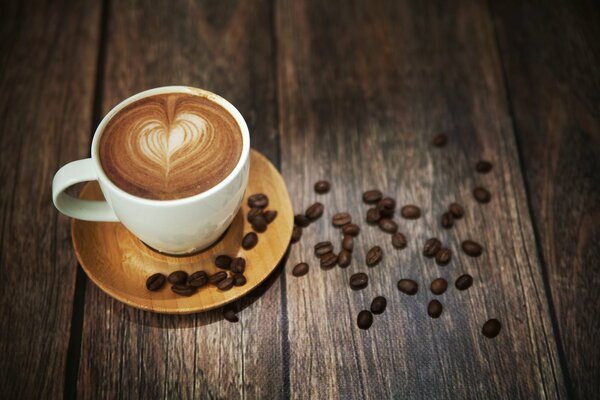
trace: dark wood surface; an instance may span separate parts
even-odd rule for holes
[[[600,160],[598,9],[592,2],[462,2],[382,1],[367,2],[271,1],[166,1],[42,2],[33,0],[0,4],[0,222],[0,322],[0,392],[7,398],[462,398],[593,398],[600,387],[598,337]],[[54,210],[50,198],[51,179],[61,164],[88,156],[92,129],[113,105],[140,90],[170,84],[192,85],[218,92],[238,107],[249,124],[253,146],[270,158],[285,176],[295,209],[301,211],[318,199],[326,205],[325,217],[309,227],[272,279],[238,303],[240,323],[224,322],[219,311],[187,316],[161,316],[134,310],[103,294],[78,268],[70,243],[68,219]],[[410,243],[406,250],[393,250],[389,236],[363,222],[367,207],[359,200],[361,191],[378,187],[402,204],[420,204],[424,215],[414,222],[395,217]],[[350,268],[321,271],[311,248],[319,240],[330,239],[339,250],[339,234],[329,222],[336,211],[348,211],[362,226]],[[452,281],[464,271],[474,275],[475,285],[464,293],[453,288],[439,297],[445,309],[436,321],[426,316],[430,280],[440,276]],[[442,268],[419,254],[423,243],[429,236],[437,236],[455,252],[451,264]],[[356,316],[377,294],[388,297],[388,309],[367,332],[356,328]],[[439,215],[455,199],[465,206],[466,216],[450,230],[440,228]],[[486,247],[480,259],[466,257],[459,249],[459,241],[472,237]],[[481,324],[494,316],[503,322],[503,332],[492,341],[480,335]],[[373,268],[365,267],[365,250],[377,243],[384,248],[384,262]],[[395,286],[398,278],[416,279],[422,288],[414,298],[400,294]],[[347,285],[350,274],[367,271],[371,280],[366,290],[354,292]],[[492,191],[492,201],[484,206],[475,202],[470,192],[478,184]],[[315,195],[311,185],[322,177],[333,182],[329,195]],[[482,157],[495,163],[492,173],[475,174],[473,165]],[[293,278],[290,269],[301,260],[312,265],[307,277]],[[446,148],[432,148],[431,137],[445,131],[450,139]]]

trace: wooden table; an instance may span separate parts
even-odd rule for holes
[[[600,245],[600,10],[590,1],[360,1],[70,1],[4,1],[0,6],[0,252],[0,394],[7,399],[74,397],[89,398],[439,398],[594,398],[600,388]],[[249,123],[253,146],[272,160],[287,180],[295,209],[302,210],[318,199],[327,206],[324,218],[309,227],[272,279],[239,304],[240,323],[225,322],[219,311],[187,316],[164,316],[138,311],[111,299],[90,282],[78,266],[71,246],[69,220],[55,210],[50,199],[52,175],[63,163],[88,156],[91,135],[100,118],[119,101],[136,92],[171,83],[210,89],[235,103]],[[320,271],[311,248],[319,240],[339,237],[328,221],[336,211],[348,211],[362,222],[365,210],[359,194],[367,188],[379,188],[404,204],[420,204],[424,215],[417,221],[398,220],[409,241],[409,249],[394,252],[386,235],[364,223],[351,268]],[[475,276],[475,286],[463,293],[452,289],[440,297],[446,310],[437,321],[426,316],[430,280],[440,275],[452,281],[463,271]],[[376,243],[384,246],[385,263],[368,271],[372,282],[364,291],[352,292],[346,283],[351,273],[365,270],[365,250]],[[437,234],[456,251],[452,263],[443,269],[418,254],[424,240]],[[356,328],[355,317],[379,293],[388,297],[388,309],[367,332]],[[439,214],[455,199],[465,205],[467,216],[448,231],[439,228]],[[473,260],[459,251],[458,242],[472,237],[486,246],[483,256]],[[401,277],[414,277],[423,287],[415,297],[403,296],[394,286]],[[504,328],[495,340],[481,336],[481,324],[491,316],[501,319]],[[477,184],[489,188],[493,197],[489,205],[476,204],[470,192]],[[290,267],[303,259],[313,266],[308,277],[293,278]],[[332,181],[332,193],[318,197],[311,188],[318,178]],[[494,162],[492,173],[475,174],[473,165],[481,158]],[[446,131],[449,145],[441,149],[430,146],[432,136]]]

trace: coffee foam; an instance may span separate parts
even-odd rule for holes
[[[188,197],[206,191],[227,177],[235,167],[241,155],[243,141],[241,131],[233,116],[221,106],[204,97],[186,94],[167,94],[149,97],[130,104],[116,114],[107,125],[100,140],[100,158],[102,166],[109,179],[123,190],[137,196],[151,199],[166,200]]]

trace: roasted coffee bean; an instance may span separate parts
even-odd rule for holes
[[[447,282],[445,279],[441,278],[437,278],[431,282],[431,287],[430,285],[431,292],[437,295],[441,295],[442,294],[446,291],[447,287]]]
[[[377,203],[377,209],[378,209],[381,216],[382,217],[389,218],[393,217],[395,208],[396,206],[396,201],[393,199],[389,197],[385,197]]]
[[[303,227],[307,227],[310,223],[311,222],[309,218],[303,214],[298,214],[294,216],[294,223],[298,226]]]
[[[179,271],[172,272],[167,278],[169,283],[182,285],[186,283],[188,278],[188,276],[187,272],[179,270]]]
[[[377,224],[381,217],[380,211],[378,209],[374,207],[375,208],[370,208],[367,212],[367,214],[366,219],[367,223],[372,225]]]
[[[467,240],[462,242],[461,246],[464,252],[468,255],[472,257],[477,257],[481,255],[483,250],[482,246],[475,242],[470,240]]]
[[[435,257],[435,260],[438,265],[442,266],[446,265],[450,262],[452,254],[451,250],[447,248],[441,248],[437,253]]]
[[[306,209],[305,214],[307,218],[311,221],[314,221],[318,219],[322,216],[324,209],[324,207],[322,203],[317,202],[312,205]]]
[[[292,271],[292,274],[297,277],[303,276],[303,275],[307,274],[309,270],[309,265],[306,263],[302,262],[296,265],[295,265]]]
[[[291,242],[292,244],[298,242],[302,236],[303,230],[302,232],[302,228],[298,226],[294,226],[292,233]]]
[[[216,284],[227,278],[227,273],[224,271],[220,271],[209,276],[208,281],[211,284]]]
[[[269,224],[275,220],[278,214],[279,213],[275,210],[269,210],[264,212],[264,217],[267,223]]]
[[[414,280],[406,279],[401,279],[400,281],[399,279],[397,286],[400,291],[408,295],[413,295],[417,293],[418,289],[418,284]]]
[[[345,268],[349,266],[351,262],[352,257],[350,252],[347,250],[343,250],[339,252],[337,264],[342,268]]]
[[[355,224],[352,223],[345,225],[342,228],[343,235],[356,236],[360,233],[360,227]]]
[[[156,291],[162,288],[166,281],[166,276],[160,273],[155,273],[148,278],[146,282],[146,286],[149,291]]]
[[[314,189],[316,193],[323,194],[329,192],[330,188],[330,184],[328,181],[320,180],[321,181],[317,181],[314,185]]]
[[[496,337],[499,333],[502,327],[500,321],[496,319],[491,319],[487,321],[483,324],[482,330],[482,334],[488,338],[492,338]]]
[[[432,143],[435,147],[444,147],[447,143],[447,139],[448,141],[447,135],[443,134],[438,134],[433,138]]]
[[[372,204],[376,203],[380,200],[382,199],[382,195],[381,191],[377,190],[369,190],[365,192],[364,191],[362,198],[364,202],[368,204]]]
[[[378,222],[379,228],[383,231],[387,233],[396,233],[398,229],[398,225],[392,220],[388,218],[383,218],[385,219],[382,219]]]
[[[367,266],[371,267],[377,265],[381,260],[383,256],[383,252],[380,246],[373,246],[367,253],[366,258],[366,262]]]
[[[349,213],[345,212],[341,212],[336,214],[335,214],[332,219],[332,224],[337,227],[341,227],[347,224],[351,223],[351,216]]]
[[[247,280],[245,276],[241,273],[236,273],[232,276],[233,280],[233,284],[236,286],[242,286],[246,284],[247,282]]]
[[[436,238],[431,238],[426,241],[426,242],[423,248],[422,254],[427,257],[430,258],[434,257],[441,248],[441,242]]]
[[[380,296],[373,298],[370,309],[373,314],[382,314],[385,310],[387,305],[387,301],[385,297],[381,296]]]
[[[182,284],[176,284],[171,287],[172,291],[177,294],[183,296],[189,296],[193,295],[196,291],[197,289],[194,287]]]
[[[234,309],[230,307],[225,307],[223,310],[223,317],[228,321],[234,323],[238,322],[239,320],[238,316],[236,315]]]
[[[258,233],[262,233],[266,231],[267,229],[267,222],[264,216],[264,214],[259,214],[254,217],[252,223],[251,221],[251,225],[254,231]]]
[[[429,302],[427,310],[428,314],[431,318],[437,318],[442,314],[443,308],[442,304],[437,300],[436,299],[432,300]]]
[[[473,195],[476,200],[481,203],[486,203],[490,202],[491,198],[491,195],[489,191],[484,188],[480,187],[476,187],[473,191]]]
[[[247,218],[248,222],[251,223],[256,216],[259,215],[263,214],[263,210],[260,208],[252,208],[248,211]]]
[[[421,216],[421,212],[420,208],[414,205],[407,205],[401,208],[401,216],[406,219],[417,219]]]
[[[338,257],[336,254],[332,253],[325,254],[327,255],[322,256],[320,260],[320,264],[321,268],[326,269],[330,269],[334,267],[337,263]]]
[[[243,273],[245,270],[246,265],[246,261],[243,257],[238,257],[233,259],[230,265],[230,270],[231,268],[232,273]]]
[[[400,232],[396,232],[396,233],[392,235],[392,246],[398,249],[402,249],[406,248],[407,244],[407,240],[405,236],[401,233]]]
[[[248,203],[249,207],[254,208],[264,208],[268,205],[269,201],[268,197],[264,194],[260,193],[252,195],[248,198]]]
[[[459,204],[455,202],[449,205],[449,211],[454,219],[460,219],[464,216],[464,212],[463,207]]]
[[[468,274],[464,274],[459,277],[455,282],[455,287],[459,290],[465,290],[469,288],[473,283],[473,278]]]
[[[253,232],[249,232],[243,237],[241,245],[245,250],[249,250],[256,246],[258,242],[258,236]]]
[[[314,247],[314,251],[316,256],[320,258],[321,257],[329,253],[333,252],[334,247],[330,241],[324,241],[317,243]]]
[[[354,290],[360,290],[366,288],[368,285],[368,278],[367,274],[363,273],[356,273],[351,276],[349,281],[350,287]]]
[[[231,266],[232,259],[230,256],[226,255],[220,255],[215,258],[215,262],[214,262],[217,267],[223,269],[230,269],[230,264]]]
[[[347,235],[343,237],[342,244],[342,248],[352,253],[354,245],[354,241],[352,236]]]
[[[451,213],[449,212],[444,212],[446,213],[442,214],[441,220],[441,224],[443,228],[448,229],[452,227],[454,223],[454,219]]]
[[[188,277],[187,283],[189,287],[190,286],[198,288],[203,286],[207,284],[208,282],[208,276],[206,272],[202,271],[197,271]]]
[[[480,160],[482,161],[478,161],[475,167],[476,171],[480,173],[487,173],[491,171],[492,170],[492,166],[491,162],[484,160]]]
[[[233,277],[227,277],[227,278],[219,282],[218,281],[217,287],[219,290],[224,291],[230,290],[233,287],[234,281]]]
[[[357,324],[359,328],[365,330],[370,328],[373,322],[373,317],[372,313],[367,310],[362,310],[358,315],[357,320]]]

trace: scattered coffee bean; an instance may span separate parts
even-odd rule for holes
[[[359,328],[365,330],[370,328],[373,322],[373,317],[372,313],[367,310],[362,310],[358,315],[357,320],[357,324]]]
[[[352,223],[345,225],[342,228],[343,235],[356,236],[360,233],[360,227],[355,224]]]
[[[332,253],[325,254],[327,255],[322,256],[320,260],[320,264],[321,268],[326,269],[330,269],[334,267],[337,263],[338,257],[336,254]]]
[[[425,243],[422,253],[425,257],[431,258],[434,257],[441,248],[441,242],[436,238],[429,238]]]
[[[393,217],[395,208],[396,206],[396,201],[393,199],[389,197],[385,197],[377,203],[377,209],[378,209],[381,216],[389,218]]]
[[[202,271],[197,271],[188,277],[187,284],[189,286],[191,286],[197,288],[201,287],[207,284],[208,282],[208,276],[206,272]]]
[[[314,185],[314,189],[316,193],[323,194],[329,192],[330,188],[330,184],[328,181],[320,180],[321,181],[317,181]]]
[[[441,248],[437,253],[435,257],[435,260],[438,265],[442,266],[446,265],[450,262],[452,254],[451,250],[447,248]]]
[[[305,214],[307,218],[311,221],[314,221],[318,219],[322,216],[324,209],[324,207],[322,203],[317,202],[312,205],[306,209]]]
[[[293,276],[298,277],[302,276],[308,273],[309,269],[309,265],[305,262],[301,262],[294,266],[293,270],[292,271]]]
[[[278,214],[279,213],[275,210],[269,210],[264,212],[264,217],[267,223],[269,224],[275,220]]]
[[[469,274],[466,274],[462,275],[458,278],[457,279],[455,283],[455,287],[459,290],[465,290],[469,288],[473,283],[473,279]]]
[[[248,211],[247,218],[248,222],[251,223],[256,216],[261,215],[263,214],[263,210],[260,208],[252,208]]]
[[[241,273],[236,273],[232,276],[233,280],[233,284],[236,286],[242,286],[246,284],[247,282],[247,280],[245,276]]]
[[[454,223],[454,219],[451,213],[449,212],[444,212],[446,213],[442,214],[441,220],[441,224],[443,228],[448,229],[452,227]]]
[[[376,208],[370,208],[367,212],[367,214],[366,219],[367,223],[372,225],[377,224],[381,217],[380,211]]]
[[[294,226],[292,233],[291,242],[292,244],[298,242],[302,236],[303,230],[302,232],[302,228],[298,226]]]
[[[172,291],[177,294],[183,296],[189,296],[193,295],[196,291],[197,289],[194,287],[182,284],[176,284],[171,287]]]
[[[398,249],[403,249],[407,247],[407,240],[405,236],[401,233],[400,232],[396,232],[396,233],[392,235],[392,246]]]
[[[385,310],[387,305],[387,301],[385,297],[381,296],[380,296],[373,298],[370,309],[373,314],[382,314]]]
[[[437,295],[441,295],[442,294],[446,291],[447,287],[447,282],[445,279],[441,278],[437,278],[431,282],[431,287],[430,285],[431,292]]]
[[[464,212],[463,207],[459,204],[455,202],[449,205],[449,211],[454,219],[460,219],[464,216]]]
[[[437,300],[436,299],[432,300],[429,302],[427,310],[428,314],[431,318],[437,318],[442,314],[443,308],[442,304]]]
[[[488,203],[491,199],[491,195],[489,191],[484,188],[480,187],[476,187],[473,191],[473,195],[478,202],[483,203]]]
[[[447,143],[447,135],[443,134],[438,134],[433,138],[432,143],[435,147],[444,147]]]
[[[376,203],[380,200],[382,199],[382,195],[381,191],[377,190],[369,190],[365,192],[364,191],[362,198],[364,202],[368,204],[372,204]]]
[[[489,172],[492,170],[492,166],[491,162],[484,160],[480,160],[482,161],[478,161],[475,167],[476,171],[480,173],[484,173],[484,174]]]
[[[314,247],[314,251],[316,256],[320,258],[321,257],[329,253],[333,252],[334,247],[330,241],[324,241],[317,243]]]
[[[246,261],[245,259],[241,257],[237,257],[232,260],[230,266],[232,273],[243,273],[245,270],[246,265]]]
[[[368,285],[368,278],[367,274],[363,273],[356,273],[351,276],[349,281],[350,287],[354,290],[360,290],[366,288]]]
[[[226,255],[220,255],[215,258],[215,262],[214,262],[217,267],[223,269],[230,269],[232,259],[230,256]]]
[[[311,222],[309,218],[306,215],[302,214],[298,214],[294,216],[294,223],[298,226],[303,227],[307,227],[310,223]]]
[[[166,276],[160,273],[155,273],[148,278],[146,282],[146,286],[149,291],[156,291],[162,288],[166,281]]]
[[[268,197],[264,194],[260,193],[252,195],[248,198],[248,203],[249,207],[254,208],[264,208],[268,205],[269,201]]]
[[[332,221],[333,225],[337,227],[341,227],[347,224],[351,223],[351,217],[349,213],[345,212],[342,212],[335,214],[332,219]]]
[[[220,271],[218,272],[213,274],[209,276],[208,281],[211,284],[217,284],[223,280],[227,278],[227,273],[224,271]]]
[[[339,253],[337,262],[338,264],[341,268],[345,268],[349,266],[351,262],[352,258],[351,253],[347,250],[343,250]]]
[[[464,252],[468,255],[472,257],[477,257],[481,255],[483,250],[482,246],[475,242],[470,240],[467,240],[462,242],[461,246]]]
[[[496,319],[491,319],[487,321],[483,324],[482,330],[482,334],[488,338],[492,338],[496,337],[499,333],[502,327],[500,321]]]
[[[233,286],[234,282],[234,279],[231,277],[226,277],[228,278],[221,280],[223,281],[218,282],[217,287],[219,290],[224,291],[230,290]]]
[[[414,205],[407,205],[401,208],[401,216],[406,219],[417,219],[421,216],[421,212],[420,208]]]
[[[238,316],[236,315],[234,309],[230,307],[226,306],[223,310],[223,317],[228,321],[234,323],[238,322],[239,320]]]
[[[342,241],[342,248],[347,251],[352,253],[354,245],[353,237],[348,235],[345,235]]]
[[[383,256],[383,252],[380,246],[373,246],[367,253],[366,258],[366,262],[367,266],[371,267],[377,265],[381,260]]]
[[[183,271],[179,270],[181,271],[176,271],[171,273],[167,278],[169,282],[170,283],[175,285],[176,284],[183,285],[187,282],[188,276],[187,272]]]
[[[388,233],[396,233],[398,229],[398,225],[392,220],[388,218],[385,218],[380,220],[378,224],[380,229],[385,232]]]
[[[253,232],[249,232],[243,237],[241,245],[245,250],[249,250],[256,246],[258,242],[258,236]]]
[[[267,222],[264,216],[264,214],[259,214],[254,217],[252,223],[251,221],[251,225],[254,231],[258,233],[262,233],[266,231],[267,229]]]
[[[408,295],[413,295],[417,293],[418,289],[418,284],[414,280],[406,279],[401,279],[400,281],[399,279],[397,286],[400,291]]]

